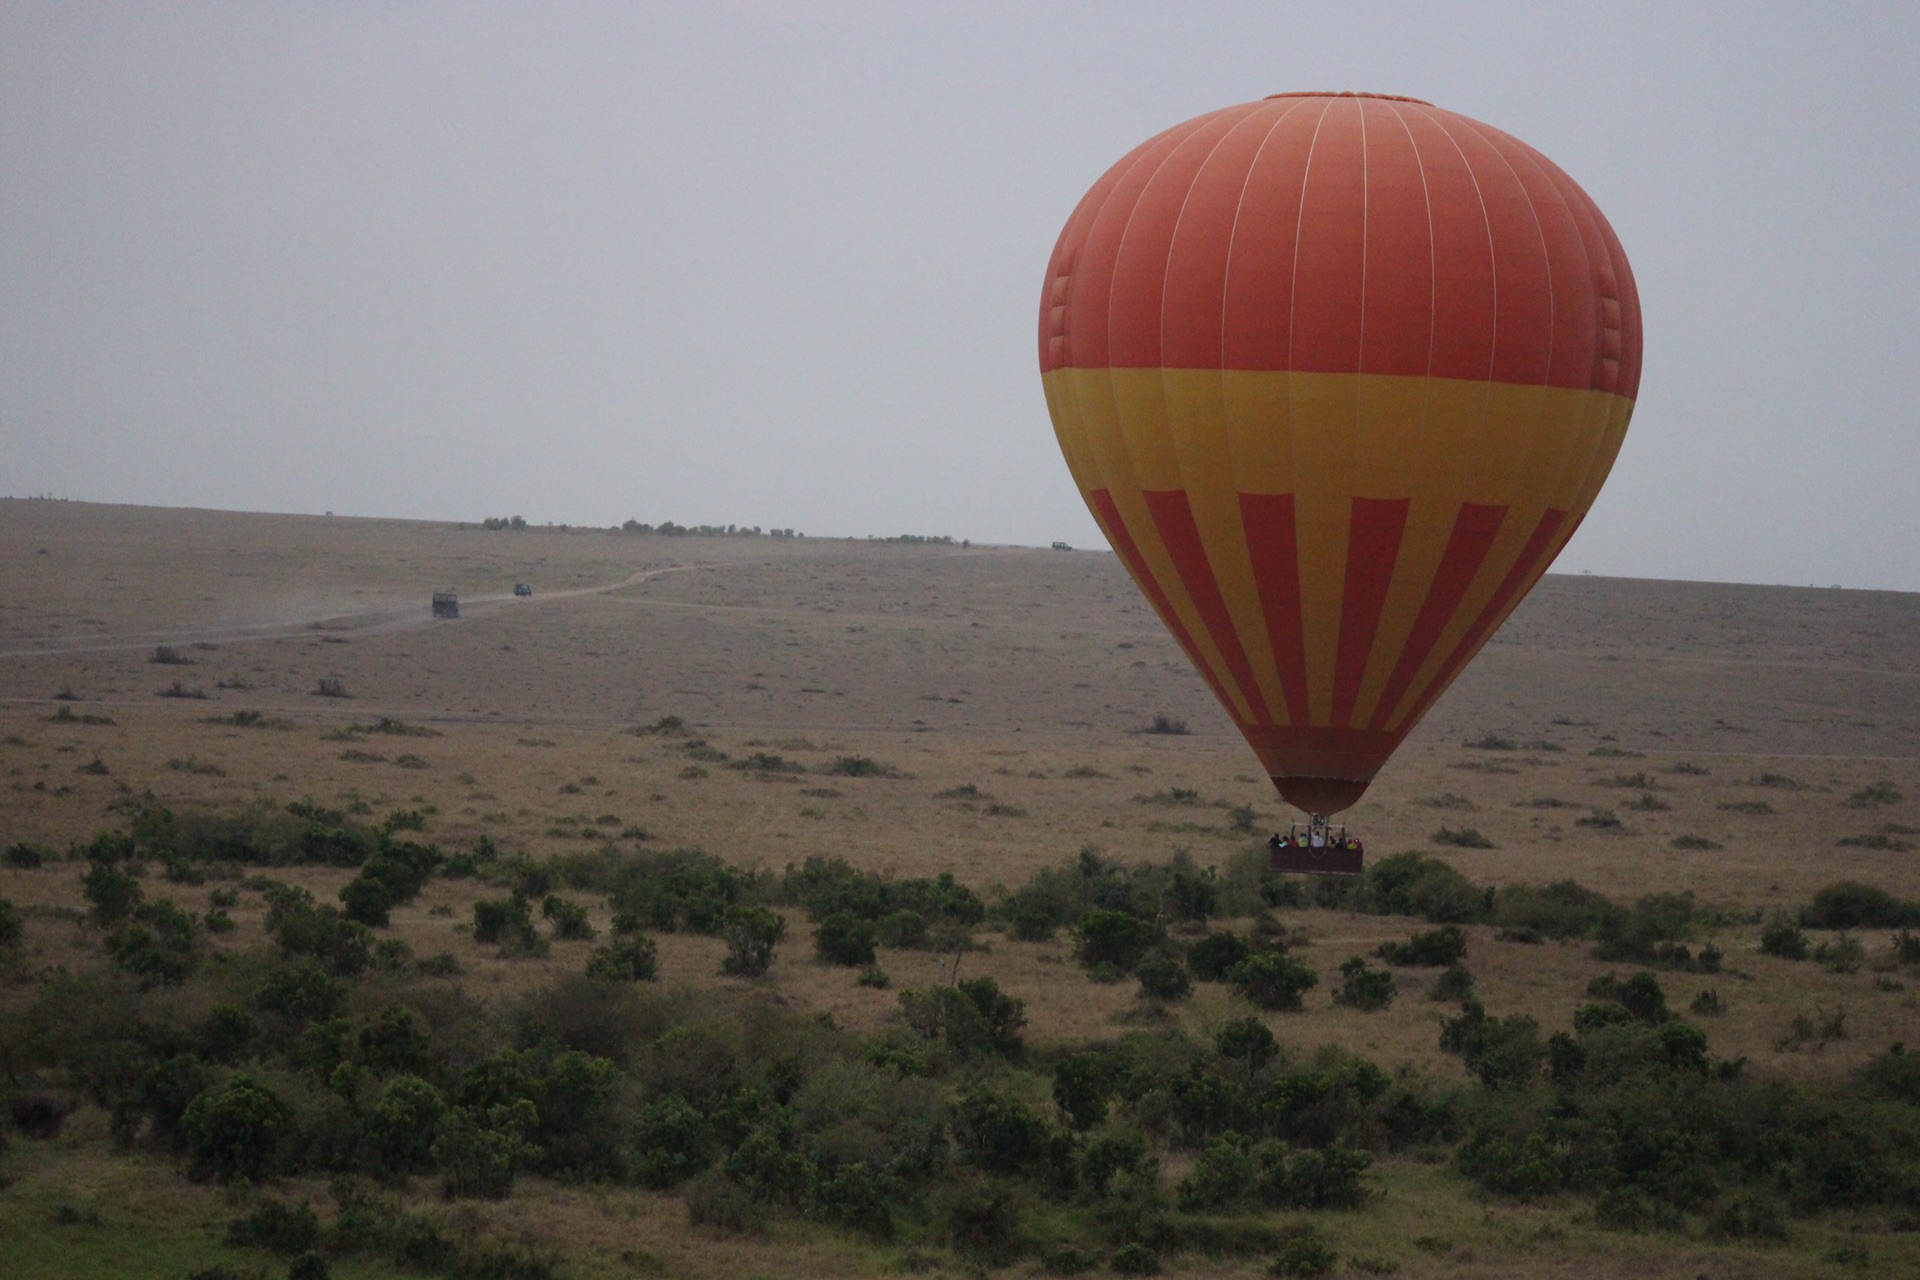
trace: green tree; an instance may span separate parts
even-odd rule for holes
[[[1317,985],[1318,978],[1314,971],[1303,963],[1285,955],[1269,953],[1250,956],[1230,971],[1230,982],[1240,994],[1261,1008],[1278,1011],[1300,1010],[1304,993]]]
[[[277,1096],[257,1079],[244,1072],[233,1075],[223,1085],[206,1090],[191,1102],[182,1118],[181,1128],[191,1160],[190,1174],[198,1180],[228,1181],[242,1177],[257,1182],[273,1161],[277,1147],[290,1128],[287,1113]]]
[[[755,905],[736,905],[726,909],[723,933],[729,952],[722,964],[723,972],[736,976],[750,977],[762,974],[770,967],[776,945],[784,935],[786,923],[783,917],[768,908]]]

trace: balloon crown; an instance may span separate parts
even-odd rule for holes
[[[1302,97],[1345,98],[1370,99],[1411,103],[1419,105],[1434,106],[1431,102],[1409,96],[1377,93],[1346,91],[1294,91],[1266,95],[1266,100]]]

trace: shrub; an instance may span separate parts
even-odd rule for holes
[[[1898,928],[1920,924],[1920,904],[1901,900],[1885,890],[1853,881],[1831,883],[1818,891],[1808,906],[1801,910],[1799,922],[1803,927],[1823,929]]]
[[[1285,955],[1263,954],[1251,956],[1230,971],[1229,980],[1239,994],[1263,1009],[1292,1011],[1301,1008],[1302,996],[1318,983],[1318,977],[1310,967]]]
[[[1330,1274],[1339,1263],[1337,1252],[1321,1238],[1316,1227],[1309,1225],[1282,1240],[1269,1267],[1270,1274],[1279,1277],[1318,1277]]]
[[[499,946],[508,953],[537,954],[545,947],[532,922],[530,904],[525,894],[517,891],[506,899],[479,901],[475,903],[473,937],[477,943]]]
[[[1350,958],[1340,966],[1342,981],[1333,994],[1333,1003],[1364,1011],[1382,1010],[1391,1004],[1396,994],[1396,988],[1392,972],[1370,969],[1364,958],[1356,956]]]
[[[238,1072],[222,1086],[206,1090],[193,1100],[181,1118],[181,1131],[191,1160],[190,1173],[197,1180],[231,1181],[240,1177],[257,1182],[272,1162],[278,1146],[289,1130],[288,1114],[277,1096],[252,1076]]]
[[[1415,851],[1383,858],[1369,869],[1360,884],[1358,907],[1379,914],[1414,915],[1434,923],[1468,923],[1486,918],[1490,893],[1481,890],[1448,863]]]
[[[1263,1150],[1261,1192],[1268,1203],[1276,1206],[1315,1210],[1360,1208],[1369,1195],[1363,1179],[1373,1160],[1367,1152],[1336,1145],[1320,1149],[1303,1150],[1284,1157],[1276,1147]]]
[[[1250,1203],[1257,1194],[1260,1170],[1247,1139],[1238,1133],[1211,1138],[1190,1172],[1178,1185],[1176,1191],[1178,1206],[1185,1212],[1202,1212],[1232,1209]]]
[[[377,876],[370,876],[363,873],[338,891],[343,913],[348,919],[373,927],[383,927],[389,924],[394,898],[393,890]]]
[[[635,1134],[635,1177],[643,1185],[659,1191],[674,1186],[703,1169],[709,1160],[710,1127],[706,1117],[678,1094],[668,1094],[651,1102],[642,1113]]]
[[[1097,1127],[1105,1121],[1108,1113],[1108,1099],[1114,1084],[1111,1064],[1100,1054],[1083,1052],[1068,1056],[1055,1065],[1051,1095],[1070,1128],[1084,1132]]]
[[[1512,1091],[1526,1087],[1537,1074],[1546,1049],[1540,1037],[1538,1024],[1531,1016],[1516,1014],[1497,1020],[1489,1018],[1479,1001],[1465,1001],[1461,1015],[1442,1024],[1441,1048],[1460,1055],[1466,1067],[1491,1091]]]
[[[1050,1132],[1045,1120],[1022,1100],[978,1086],[963,1093],[955,1105],[953,1122],[955,1141],[973,1162],[992,1172],[1014,1173],[1037,1164],[1046,1152]]]
[[[876,936],[878,944],[901,949],[914,949],[926,946],[928,935],[928,922],[924,916],[913,910],[902,909],[888,914],[876,923]]]
[[[729,910],[754,900],[764,891],[761,878],[696,849],[671,852],[623,855],[611,862],[602,862],[597,884],[582,876],[571,882],[578,889],[603,888],[615,910],[615,930],[647,929],[663,932],[684,932],[717,936],[725,931]]]
[[[1194,977],[1202,981],[1213,982],[1224,982],[1232,969],[1252,953],[1246,941],[1236,935],[1228,933],[1211,933],[1197,940],[1189,946],[1187,953],[1187,965]]]
[[[1496,847],[1492,841],[1473,827],[1465,827],[1458,829],[1443,826],[1432,835],[1433,842],[1440,845],[1475,849],[1491,849]]]
[[[49,858],[51,850],[25,842],[16,842],[6,848],[0,859],[6,866],[17,869],[35,869],[41,867]]]
[[[297,1204],[277,1199],[266,1199],[257,1204],[253,1211],[230,1222],[226,1234],[228,1245],[245,1248],[262,1248],[281,1253],[296,1254],[308,1251],[317,1244],[320,1234],[319,1220],[309,1204],[303,1201]]]
[[[273,971],[257,990],[254,998],[257,1005],[266,1011],[280,1014],[297,1022],[314,1022],[335,1016],[345,1001],[346,986],[311,961],[302,961]]]
[[[166,900],[138,905],[127,925],[106,938],[106,946],[115,966],[149,984],[175,985],[185,980],[197,965],[196,924],[193,918]]]
[[[1438,1001],[1462,1001],[1470,997],[1475,985],[1474,976],[1462,965],[1455,963],[1447,967],[1440,975],[1429,992],[1429,998]]]
[[[1760,946],[1761,953],[1791,960],[1804,960],[1808,958],[1810,948],[1805,935],[1799,928],[1783,919],[1770,924],[1763,930]]]
[[[814,941],[817,958],[825,963],[853,967],[869,965],[875,961],[876,930],[870,922],[847,912],[838,912],[824,918],[815,930]]]
[[[1770,1199],[1754,1195],[1736,1195],[1714,1206],[1707,1219],[1706,1230],[1710,1238],[1720,1240],[1747,1240],[1762,1243],[1783,1243],[1788,1237],[1788,1231],[1778,1205]]]
[[[608,944],[595,949],[590,953],[585,969],[586,977],[612,982],[653,981],[657,975],[657,949],[655,943],[643,935],[633,934],[616,938]]]
[[[549,892],[542,900],[542,917],[552,922],[554,938],[564,940],[586,940],[595,936],[595,931],[589,922],[587,907]]]
[[[1830,942],[1823,942],[1814,948],[1812,958],[1833,973],[1855,973],[1865,961],[1865,950],[1861,943],[1850,935],[1843,933]]]
[[[128,919],[144,898],[138,879],[113,862],[96,856],[90,856],[90,868],[82,878],[83,893],[90,905],[93,919],[102,926],[112,927]]]
[[[1005,995],[991,977],[982,977],[947,987],[902,991],[897,998],[904,1023],[926,1040],[942,1042],[962,1061],[973,1060],[997,1053],[1004,1054],[1018,1050],[1026,1020],[1024,1002]]]
[[[1161,954],[1146,957],[1135,966],[1135,975],[1139,979],[1141,996],[1151,1000],[1174,1002],[1186,999],[1192,992],[1192,982],[1186,968],[1177,959]]]
[[[822,771],[828,775],[846,777],[872,777],[895,778],[903,776],[897,769],[865,756],[839,756]]]
[[[1889,783],[1883,781],[1866,786],[1852,793],[1847,800],[1848,806],[1854,808],[1870,808],[1897,803],[1904,798],[1902,793]]]
[[[1439,929],[1415,934],[1405,943],[1382,943],[1375,953],[1392,965],[1406,966],[1445,967],[1457,963],[1466,954],[1466,936],[1460,928],[1450,925]]]
[[[1122,971],[1130,971],[1160,939],[1161,930],[1152,923],[1125,912],[1095,908],[1085,913],[1075,927],[1076,957],[1083,966],[1111,965]]]
[[[1109,1258],[1109,1269],[1117,1275],[1158,1275],[1161,1268],[1160,1258],[1157,1252],[1145,1243],[1136,1241],[1121,1245]],[[1163,730],[1151,730],[1158,733]]]
[[[470,1107],[450,1108],[439,1118],[430,1154],[443,1173],[446,1194],[451,1198],[502,1199],[510,1193],[519,1166],[529,1150],[525,1138],[538,1121],[534,1104],[523,1098],[512,1104],[497,1104],[483,1111]]]
[[[775,947],[784,934],[787,923],[782,916],[765,907],[738,905],[728,909],[725,919],[724,936],[728,946],[728,954],[722,961],[722,972],[735,976],[750,977],[765,973],[771,963]]]
[[[384,1171],[397,1174],[416,1172],[429,1164],[437,1127],[447,1107],[439,1092],[429,1082],[413,1075],[402,1075],[385,1083],[363,1117],[363,1130],[375,1160]]]
[[[1655,976],[1649,972],[1642,971],[1623,981],[1611,972],[1593,979],[1588,984],[1587,995],[1594,1000],[1616,1003],[1634,1019],[1649,1025],[1658,1025],[1671,1019],[1664,992]]]
[[[857,979],[858,985],[865,988],[878,989],[886,989],[890,984],[890,977],[886,971],[876,964],[865,965],[861,970]]]

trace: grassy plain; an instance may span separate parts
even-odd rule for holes
[[[1287,816],[1247,752],[1109,555],[856,541],[680,538],[2,501],[0,505],[0,840],[63,847],[115,825],[114,802],[148,793],[176,809],[312,800],[368,817],[418,810],[426,839],[456,849],[485,836],[513,854],[690,846],[773,871],[818,855],[908,877],[949,872],[988,896],[1092,846],[1126,863],[1186,850],[1201,864],[1223,864]],[[1711,987],[1726,1011],[1700,1019],[1715,1053],[1772,1076],[1834,1081],[1897,1040],[1920,1046],[1920,1004],[1883,931],[1859,933],[1868,961],[1849,973],[1760,953],[1761,920],[1844,878],[1920,899],[1920,599],[1893,594],[1556,577],[1544,582],[1348,817],[1375,855],[1423,848],[1485,885],[1570,877],[1611,896],[1684,891],[1727,911],[1699,940],[1726,952],[1722,973],[1661,975],[1674,1009]],[[1318,1215],[1340,1255],[1409,1276],[1744,1276],[1920,1274],[1920,1237],[1840,1213],[1818,1219],[1777,1248],[1601,1231],[1582,1202],[1489,1200],[1445,1164],[1399,1155],[1376,1166],[1384,1197],[1362,1213]],[[151,1156],[110,1153],[103,1115],[83,1109],[53,1142],[14,1141],[0,1211],[0,1273],[180,1276],[220,1258],[229,1198]],[[896,1251],[797,1223],[724,1238],[690,1226],[675,1195],[531,1182],[498,1206],[440,1205],[422,1183],[417,1203],[459,1229],[559,1251],[565,1275],[822,1275],[878,1272],[903,1265]],[[1302,1012],[1265,1018],[1289,1052],[1337,1044],[1392,1068],[1464,1081],[1437,1036],[1450,1007],[1421,998],[1435,971],[1400,970],[1400,999],[1375,1014],[1334,1006],[1327,978],[1343,960],[1426,926],[1406,918],[1289,909],[1301,957],[1324,976]],[[923,951],[882,951],[891,990],[813,961],[797,914],[766,978],[720,977],[721,941],[671,933],[658,937],[662,984],[750,989],[857,1031],[884,1026],[902,989],[944,981],[950,961]],[[1027,1002],[1027,1042],[1041,1049],[1113,1037],[1139,1015],[1133,984],[1090,982],[1065,941],[1025,942],[992,932],[960,964]],[[584,964],[588,942],[556,942],[544,956],[509,959],[471,941],[472,903],[496,888],[437,878],[383,930],[422,956],[453,952],[473,997],[505,1004]],[[1469,925],[1469,961],[1487,1008],[1565,1028],[1601,964],[1585,942],[1521,944]],[[0,999],[25,1002],[34,972],[101,964],[73,861],[0,870],[0,892],[25,915],[27,962]],[[1252,1006],[1210,984],[1170,1015],[1201,1035]],[[245,894],[217,950],[264,946],[260,900]],[[330,901],[351,871],[295,867],[283,875]],[[1845,1036],[1795,1043],[1794,1021],[1838,1014]],[[434,622],[425,601],[440,586],[462,592],[463,618]],[[201,913],[217,882],[165,887],[183,907]],[[1181,1275],[1246,1274],[1194,1255],[1166,1260]],[[630,732],[669,714],[687,721],[690,738]],[[1441,847],[1436,833],[1470,827],[1491,847]],[[1183,736],[1139,733],[1156,715],[1191,726]],[[835,772],[848,756],[884,765],[878,777]],[[386,1274],[344,1261],[341,1276]]]

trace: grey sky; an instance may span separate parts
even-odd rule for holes
[[[8,3],[0,7],[0,493],[255,509],[608,524],[628,517],[793,526],[814,534],[926,532],[991,541],[1100,543],[1054,446],[1036,371],[1034,315],[1050,245],[1085,187],[1135,142],[1202,111],[1288,89],[1359,89],[1419,96],[1510,131],[1553,157],[1594,195],[1624,241],[1643,293],[1647,358],[1639,409],[1618,466],[1560,571],[1920,589],[1920,5],[1171,4],[144,4]]]

